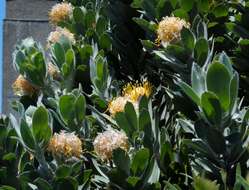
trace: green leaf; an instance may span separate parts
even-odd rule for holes
[[[67,64],[71,67],[73,67],[75,64],[75,55],[73,50],[71,49],[69,49],[66,53],[65,57],[66,56],[65,58],[67,59],[65,60]]]
[[[199,11],[207,12],[209,9],[209,4],[208,0],[199,0],[197,1],[198,3],[198,8],[201,10]]]
[[[119,148],[113,151],[113,160],[115,164],[118,169],[119,170],[123,172],[128,176],[130,175],[130,159],[127,153],[123,150]]]
[[[96,14],[94,10],[88,10],[83,18],[84,18],[85,23],[85,27],[88,28],[92,28],[95,23],[96,25],[95,21],[96,19]]]
[[[65,52],[61,44],[57,43],[56,43],[52,46],[52,50],[54,61],[55,59],[56,64],[60,69],[61,67],[65,61]]]
[[[213,14],[216,15],[214,16],[218,18],[221,17],[226,17],[228,14],[228,7],[224,5],[220,5],[216,7],[215,7],[213,11]]]
[[[78,184],[77,180],[71,177],[68,177],[64,178],[60,178],[55,181],[55,185],[54,189],[57,190],[66,189],[70,190],[68,189],[73,190],[78,190]]]
[[[70,176],[70,175],[72,171],[71,167],[67,165],[61,165],[56,171],[55,173],[57,178],[65,178],[69,176]]]
[[[96,30],[99,36],[100,35],[102,34],[107,30],[108,26],[108,20],[102,16],[100,15],[97,21],[96,28]]]
[[[52,131],[49,125],[49,116],[47,110],[42,106],[41,106],[34,112],[32,120],[32,128],[33,134],[35,138],[36,142],[41,143],[47,144],[50,139],[52,135]]]
[[[227,111],[230,105],[230,82],[231,80],[229,72],[225,65],[215,62],[210,65],[208,69],[206,81],[207,81],[207,89],[217,95],[221,104],[222,109],[225,111]]]
[[[195,63],[193,63],[191,73],[191,82],[192,88],[198,96],[201,96],[204,91],[206,90],[205,77],[204,72],[203,72],[201,67],[200,67]]]
[[[196,177],[194,180],[194,185],[193,185],[195,189],[196,190],[219,190],[219,185],[217,185],[215,181],[210,181],[210,180],[199,177]]]
[[[175,185],[171,184],[170,182],[166,181],[165,183],[166,185],[164,190],[180,190],[180,188]]]
[[[177,9],[175,10],[174,10],[172,14],[177,17],[184,19],[188,19],[188,15],[187,12],[182,9]]]
[[[73,17],[76,23],[83,23],[84,14],[81,8],[77,7],[75,7],[73,11]]]
[[[219,57],[219,62],[225,65],[228,70],[230,75],[232,76],[233,74],[232,62],[230,58],[229,58],[225,52],[222,52]]]
[[[60,97],[59,103],[59,107],[60,113],[65,123],[68,124],[70,120],[72,120],[74,117],[74,108],[73,106],[75,102],[75,98],[76,99],[74,95],[70,94],[71,95],[64,95]]]
[[[129,176],[126,180],[128,184],[129,183],[132,187],[135,187],[137,183],[141,180],[139,177],[137,177],[131,176],[133,177]]]
[[[239,87],[239,76],[237,72],[236,71],[230,83],[230,112],[235,111],[237,104],[238,95]]]
[[[134,132],[134,131],[130,125],[129,121],[128,121],[124,112],[119,112],[115,114],[115,120],[120,128],[125,131],[125,132],[129,138],[132,138],[132,136]]]
[[[198,39],[195,45],[194,54],[194,56],[197,62],[200,66],[203,66],[205,63],[209,52],[209,48],[208,41],[206,39],[202,38]]]
[[[48,190],[52,190],[52,187],[51,186],[48,182],[41,178],[38,178],[34,181],[35,185],[39,188],[37,189]]]
[[[84,170],[84,175],[83,180],[84,184],[86,184],[88,180],[92,179],[90,178],[92,173],[92,169],[87,169],[89,170]]]
[[[25,65],[25,56],[23,52],[19,50],[20,51],[15,52],[14,57],[14,66],[17,70],[17,71],[21,72],[22,75],[23,73],[24,72],[19,69],[21,68],[24,63]]]
[[[237,174],[236,175],[236,186],[241,185],[243,187],[244,187],[245,190],[249,189],[249,182],[244,179],[241,175]],[[239,189],[241,189],[240,187]]]
[[[20,128],[20,132],[22,139],[24,143],[29,149],[34,150],[36,145],[35,140],[31,131],[31,130],[26,122],[22,119],[21,121]]]
[[[4,185],[0,187],[0,190],[17,190],[13,187]]]
[[[150,154],[148,149],[146,148],[142,148],[144,149],[141,149],[137,152],[136,153],[132,161],[131,168],[131,169],[133,173],[133,175],[137,176],[142,174],[143,170],[144,171],[148,164],[149,160],[149,158]]]
[[[206,92],[202,94],[201,99],[201,106],[208,120],[212,123],[217,125],[218,127],[221,123],[222,116],[222,112],[220,102],[217,96],[211,92]]]
[[[103,33],[103,35],[102,33],[99,39],[99,46],[103,49],[110,49],[111,47],[111,40],[108,34],[107,33]]]
[[[158,166],[157,161],[154,159],[152,160],[150,165],[152,166],[150,176],[148,179],[148,183],[152,184],[158,182],[160,177],[160,170]]]
[[[170,0],[170,2],[173,8],[175,8],[178,2],[178,0]]]
[[[35,66],[37,71],[38,71],[37,74],[41,76],[41,79],[44,79],[46,75],[46,65],[44,57],[42,52],[37,52],[39,53],[36,53],[34,57],[33,62]],[[40,80],[39,82],[41,82]]]
[[[207,135],[207,141],[209,145],[216,154],[225,154],[226,152],[226,146],[227,148],[226,144],[225,139],[222,133],[218,130],[214,128],[210,128],[210,129],[205,132],[207,132],[206,137]]]
[[[192,52],[194,48],[195,44],[195,37],[193,33],[188,29],[184,27],[181,32],[181,39],[185,48],[187,48],[188,51]]]
[[[125,114],[127,119],[130,124],[130,128],[131,126],[133,130],[138,130],[138,121],[136,112],[134,107],[132,103],[131,102],[127,102],[125,106]]]
[[[157,48],[157,47],[155,43],[149,40],[141,40],[141,42],[143,46],[146,50],[150,50],[151,51]]]
[[[80,123],[84,120],[85,116],[86,108],[86,101],[84,96],[82,95],[80,95],[76,100],[75,104],[75,108],[76,116],[78,123]]]
[[[186,95],[194,102],[199,106],[201,105],[200,102],[200,98],[198,96],[191,87],[187,84],[181,81],[179,82],[178,83],[178,84]]]
[[[157,29],[157,27],[156,23],[152,22],[150,22],[142,18],[133,18],[134,21],[141,27],[146,31],[148,32],[155,33]]]
[[[8,153],[4,155],[3,154],[2,160],[7,161],[11,161],[16,159],[16,154],[12,153]]]
[[[195,0],[186,0],[188,1],[184,0],[180,0],[181,7],[187,12],[191,10],[193,7]]]

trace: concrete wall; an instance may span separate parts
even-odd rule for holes
[[[56,1],[48,0],[11,0],[6,2],[6,17],[4,21],[4,30],[3,59],[3,113],[10,113],[10,103],[15,97],[12,91],[12,84],[16,78],[17,74],[14,70],[12,64],[12,53],[14,49],[16,43],[20,42],[23,39],[32,36],[36,41],[40,42],[45,46],[47,36],[51,30],[51,27],[48,22],[48,17],[47,17],[49,9],[56,3]]]

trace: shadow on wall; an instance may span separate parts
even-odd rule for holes
[[[0,10],[0,114],[2,111],[2,94],[3,94],[2,90],[3,88],[2,89],[3,80],[2,82],[3,76],[2,68],[3,60],[3,55],[2,57],[3,53],[3,20],[5,16],[5,0],[0,0],[0,5],[1,3]]]

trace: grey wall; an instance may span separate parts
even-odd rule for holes
[[[46,39],[48,35],[51,30],[51,27],[48,22],[48,12],[51,8],[56,2],[51,0],[11,0],[6,2],[6,17],[4,21],[4,29],[3,60],[3,113],[10,113],[10,103],[15,97],[12,91],[12,84],[16,78],[17,74],[14,70],[12,66],[12,53],[14,49],[16,43],[20,42],[24,38],[32,36],[35,40],[41,42],[44,46],[46,43]]]

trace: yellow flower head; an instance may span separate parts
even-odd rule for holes
[[[190,24],[184,20],[177,17],[164,17],[162,21],[160,22],[158,26],[157,33],[158,36],[157,41],[162,42],[163,45],[166,45],[172,42],[178,41],[180,39],[181,31],[183,28],[184,27],[189,28],[190,26]]]
[[[147,81],[146,81],[142,83],[136,83],[134,84],[130,83],[125,86],[123,90],[123,96],[128,98],[131,102],[138,102],[139,98],[143,96],[149,97],[152,93],[152,85]]]
[[[28,81],[21,75],[20,74],[13,84],[12,87],[15,95],[20,96],[28,95],[31,96],[39,89],[36,88]]]
[[[128,151],[129,147],[128,138],[125,133],[119,131],[113,130],[108,130],[104,132],[99,134],[95,139],[93,143],[95,152],[96,152],[99,157],[104,161],[109,160],[112,158],[112,154],[115,149],[120,148],[126,151]]]
[[[68,133],[64,131],[61,131],[59,134],[55,133],[51,139],[49,144],[48,149],[54,156],[61,158],[70,158],[74,157],[78,158],[81,156],[82,152],[82,143],[80,139],[73,133]]]
[[[73,8],[71,4],[64,2],[60,3],[59,3],[55,5],[54,5],[49,13],[49,18],[51,22],[52,23],[56,25],[57,24],[62,21],[64,21],[68,19],[69,19],[70,15],[72,14]]]
[[[47,40],[48,43],[48,47],[50,47],[50,45],[55,43],[58,42],[59,42],[60,38],[63,36],[67,38],[72,44],[75,44],[75,41],[74,34],[69,31],[68,29],[64,28],[57,27],[55,31],[51,32],[50,33]]]

